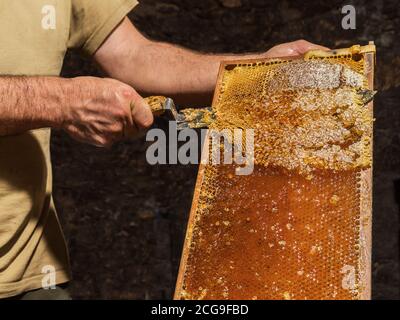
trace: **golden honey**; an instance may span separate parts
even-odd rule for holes
[[[365,106],[365,89],[372,89],[372,78],[374,46],[358,47],[330,52],[310,52],[300,59],[278,59],[224,64],[221,69],[213,105],[216,119],[210,127],[214,129],[255,129],[254,172],[247,176],[235,175],[235,165],[203,165],[200,170],[175,295],[176,299],[366,299],[369,294],[369,270],[371,202],[370,177],[372,162],[372,105]]]

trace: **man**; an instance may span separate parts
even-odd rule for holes
[[[154,42],[143,37],[125,16],[138,3],[133,0],[3,0],[0,3],[0,35],[1,39],[0,58],[0,298],[29,296],[40,297],[45,272],[53,270],[55,284],[67,283],[70,279],[68,256],[52,199],[52,180],[49,150],[50,128],[63,129],[76,140],[102,147],[109,147],[116,141],[133,136],[139,131],[149,127],[153,121],[152,113],[140,95],[157,94],[171,96],[179,103],[209,104],[216,80],[220,60],[238,59],[238,56],[202,55],[168,44]],[[75,48],[92,57],[112,79],[85,77],[63,79],[58,77],[67,48]],[[321,48],[304,40],[276,46],[263,54],[246,56],[246,58],[297,55],[314,48]],[[45,291],[49,294],[63,289]],[[130,104],[135,107],[131,113]]]

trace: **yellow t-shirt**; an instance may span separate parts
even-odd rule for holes
[[[54,270],[55,283],[63,283],[70,279],[68,256],[64,239],[52,200],[52,180],[49,147],[50,129],[40,129],[13,136],[0,137],[0,298],[17,295],[26,291],[42,287],[42,282],[48,285],[51,278],[47,272]],[[137,4],[137,0],[0,0],[0,75],[55,76],[59,75],[67,48],[77,48],[89,55],[93,54],[111,32],[133,7]]]

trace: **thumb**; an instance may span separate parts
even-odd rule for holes
[[[151,126],[154,120],[153,115],[149,106],[143,98],[139,95],[138,95],[131,101],[131,105],[132,119],[134,123],[139,130],[142,129],[146,129]]]
[[[124,129],[124,138],[134,138],[138,136],[140,132],[149,127],[150,127],[153,122],[153,116],[149,106],[147,104],[142,97],[137,94],[130,103],[131,118],[130,125],[126,125]]]

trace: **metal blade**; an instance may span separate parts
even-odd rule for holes
[[[163,96],[153,96],[145,98],[145,100],[151,109],[154,116],[164,117],[170,120],[175,120],[177,124],[177,129],[180,130],[187,128],[202,128],[207,127],[214,121],[215,117],[213,112],[211,108],[184,108],[179,112],[178,112],[174,102],[171,98],[167,98]]]
[[[363,90],[358,90],[357,93],[360,97],[363,104],[365,105],[372,101],[374,97],[377,92],[377,91],[365,89],[361,89]]]
[[[178,115],[177,121],[178,123],[178,129],[189,128],[204,128],[209,126],[215,119],[215,115],[211,107],[205,108],[188,108],[182,109]]]

